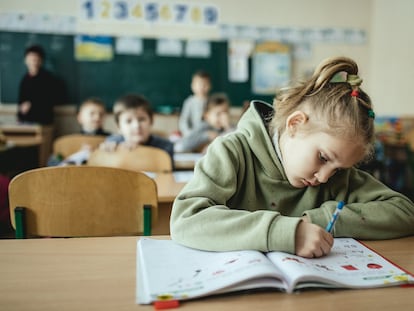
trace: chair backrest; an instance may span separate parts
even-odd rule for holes
[[[53,144],[53,154],[60,154],[64,158],[65,158],[75,153],[80,150],[82,146],[86,144],[92,147],[92,149],[96,149],[106,138],[105,136],[99,135],[69,134],[71,135],[66,135],[56,138]]]
[[[116,167],[138,171],[159,172],[171,172],[173,169],[171,157],[167,152],[159,148],[144,146],[140,146],[131,150],[120,148],[111,152],[103,150],[97,149],[91,153],[87,163],[88,165],[97,166],[101,166]]]
[[[25,207],[25,226],[26,236],[78,237],[93,236],[139,235],[144,233],[144,216],[149,211],[152,219],[146,225],[153,226],[158,218],[158,207],[157,190],[155,182],[143,173],[116,168],[81,166],[67,166],[63,167],[52,167],[29,170],[18,175],[11,180],[9,187],[9,202],[12,225],[17,230],[15,215],[15,207]]]

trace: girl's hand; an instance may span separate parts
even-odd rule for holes
[[[304,218],[298,225],[296,230],[295,241],[295,254],[302,257],[312,258],[321,257],[327,255],[330,251],[333,245],[334,240],[332,235],[317,225],[310,223]]]

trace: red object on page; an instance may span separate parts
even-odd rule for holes
[[[167,309],[175,308],[179,307],[179,303],[180,304],[178,300],[161,300],[159,301],[155,301],[154,303],[154,307],[156,310]]]

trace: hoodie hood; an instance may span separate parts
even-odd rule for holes
[[[273,178],[282,179],[287,179],[281,161],[276,153],[276,149],[272,141],[272,138],[269,133],[269,125],[274,113],[273,107],[268,103],[261,101],[255,100],[250,103],[249,107],[247,110],[242,116],[238,124],[238,132],[243,135],[251,151],[257,158],[261,164],[266,175]]]

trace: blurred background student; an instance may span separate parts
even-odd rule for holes
[[[96,97],[91,97],[82,102],[79,108],[77,116],[77,120],[81,128],[80,133],[87,135],[99,135],[108,136],[112,133],[105,131],[103,127],[106,114],[106,110],[104,102],[100,99]]]
[[[103,101],[96,97],[90,97],[82,102],[77,113],[77,118],[80,128],[80,134],[96,136],[98,135],[103,136],[109,136],[111,133],[103,129],[104,122],[106,115],[106,109]],[[52,166],[68,164],[81,164],[86,162],[93,148],[89,144],[84,144],[77,152],[64,159],[58,154],[54,154],[50,157],[49,157],[47,165]]]
[[[175,152],[203,152],[206,147],[218,136],[234,130],[230,123],[230,102],[228,96],[223,93],[215,93],[210,96],[205,107],[202,120],[186,135],[175,143],[174,148]]]
[[[115,120],[119,133],[109,136],[101,146],[101,149],[109,151],[113,151],[119,148],[133,149],[141,145],[149,146],[159,148],[165,150],[170,156],[173,162],[173,143],[167,139],[151,133],[153,122],[153,111],[149,102],[144,96],[133,94],[128,94],[118,99],[113,108]]]
[[[54,106],[63,103],[65,96],[65,88],[62,82],[50,72],[43,68],[45,53],[42,47],[38,45],[34,45],[27,48],[24,55],[24,61],[27,68],[27,72],[22,79],[19,86],[17,120],[21,122],[38,123],[44,125],[52,125],[54,116]]]
[[[188,97],[184,102],[180,115],[179,120],[179,129],[182,136],[188,135],[191,130],[198,125],[202,118],[205,108],[208,97],[211,87],[211,80],[210,76],[207,72],[203,71],[198,71],[193,74],[192,78],[191,87],[193,94]]]

